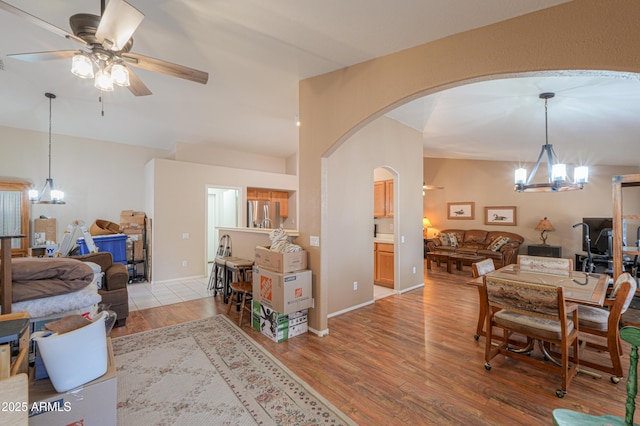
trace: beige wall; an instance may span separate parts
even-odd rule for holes
[[[470,229],[502,230],[522,235],[525,239],[520,253],[525,254],[527,245],[541,243],[540,232],[533,230],[540,220],[547,217],[555,228],[555,232],[548,232],[547,244],[561,246],[563,257],[572,258],[575,253],[582,253],[582,230],[572,228],[573,224],[581,222],[583,217],[612,217],[612,188],[611,179],[613,175],[638,173],[640,168],[591,165],[590,169],[589,184],[583,190],[559,193],[520,193],[513,190],[513,181],[514,163],[510,162],[459,160],[425,158],[424,163],[425,182],[444,187],[444,189],[426,191],[424,199],[424,215],[430,219],[433,227],[428,230],[430,237],[441,230],[450,228]],[[517,222],[516,226],[505,226],[485,225],[484,216],[484,208],[490,206],[516,206]],[[447,202],[475,202],[475,220],[447,220]],[[628,233],[635,236],[637,224],[628,223]],[[638,207],[640,200],[631,198],[624,201]],[[528,165],[529,171],[533,167]]]
[[[84,221],[89,227],[97,218],[119,223],[120,213],[124,209],[145,210],[145,164],[153,158],[168,155],[167,151],[68,136],[52,134],[52,177],[57,188],[65,191],[66,205],[31,205],[31,218],[43,215],[56,218],[58,226],[57,230],[58,242],[62,240],[64,231],[71,222],[77,219]],[[40,191],[48,175],[48,134],[8,127],[0,127],[0,175],[30,182]]]
[[[147,165],[148,173],[153,183],[153,198],[148,209],[153,212],[153,281],[162,281],[207,275],[207,249],[206,244],[207,186],[219,186],[239,189],[243,200],[246,200],[246,186],[260,186],[291,191],[298,191],[298,178],[292,175],[240,169],[161,159],[154,159]],[[241,202],[241,218],[246,216],[246,206]],[[190,235],[188,239],[182,238],[185,233]],[[182,266],[182,261],[187,261],[187,267]]]
[[[256,170],[274,173],[280,173],[295,174],[295,168],[291,167],[293,160],[283,158],[238,151],[213,145],[193,144],[178,142],[175,146],[174,160],[180,161],[213,165],[242,169]],[[295,154],[292,158],[296,158]]]
[[[466,82],[522,73],[533,73],[549,70],[608,70],[630,72],[640,72],[640,51],[637,47],[640,31],[637,20],[640,15],[640,2],[633,0],[602,1],[598,0],[583,0],[572,2],[439,40],[306,80],[300,82],[300,147],[299,151],[300,199],[300,241],[307,243],[311,235],[321,236],[321,244],[332,245],[327,228],[333,216],[324,204],[329,178],[323,165],[337,147],[359,128],[392,108],[416,97]],[[326,273],[331,267],[323,247],[308,247],[317,296],[316,309],[310,310],[310,326],[316,330],[327,330],[328,295],[330,288]],[[358,303],[354,297],[344,303]],[[339,237],[348,239],[353,236],[349,233]]]
[[[395,290],[399,292],[423,284],[423,244],[421,230],[422,204],[422,138],[416,131],[383,116],[365,127],[344,143],[326,160],[325,169],[327,178],[324,208],[326,212],[326,224],[321,245],[326,263],[328,287],[327,314],[331,314],[373,301],[373,193],[374,169],[385,166],[394,176],[394,194],[396,207],[394,212]],[[358,290],[353,290],[353,281],[358,281]]]

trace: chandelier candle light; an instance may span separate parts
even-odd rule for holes
[[[55,189],[53,180],[51,176],[51,162],[52,140],[52,133],[51,129],[52,117],[52,99],[56,99],[56,95],[51,93],[45,93],[45,97],[49,98],[49,115],[48,152],[48,167],[49,173],[44,185],[40,193],[35,189],[30,189],[28,192],[29,200],[34,204],[65,204],[64,199],[64,192]],[[42,199],[46,192],[47,187],[49,187],[50,200]]]
[[[566,173],[566,164],[560,163],[552,145],[548,143],[548,120],[547,107],[548,99],[553,98],[556,94],[547,92],[539,95],[540,98],[545,100],[545,144],[544,144],[531,174],[527,180],[527,170],[523,168],[518,168],[515,172],[515,191],[522,192],[557,192],[583,189],[584,185],[588,183],[588,167],[584,166],[575,167],[574,172],[574,179],[572,182]],[[532,183],[534,177],[542,161],[543,157],[546,157],[548,172],[548,182],[544,183]]]

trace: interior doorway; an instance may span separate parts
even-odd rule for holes
[[[231,188],[207,187],[207,210],[208,214],[207,231],[207,255],[208,263],[214,262],[216,254],[219,237],[217,227],[238,227],[240,221],[239,194],[240,188]]]
[[[396,272],[395,217],[397,209],[396,200],[396,190],[397,180],[394,171],[385,167],[374,168],[374,209],[373,213],[374,221],[373,237],[374,247],[374,274],[373,299],[378,300],[394,293],[396,281]]]

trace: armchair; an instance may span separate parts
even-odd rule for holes
[[[116,327],[124,326],[129,313],[128,296],[128,291],[127,287],[129,279],[128,269],[126,265],[119,263],[114,263],[111,252],[99,252],[70,257],[85,262],[92,262],[99,265],[104,275],[102,282],[102,288],[98,291],[102,298],[102,302],[110,305],[110,309],[117,313]]]

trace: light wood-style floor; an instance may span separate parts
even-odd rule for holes
[[[408,424],[469,425],[511,425],[552,424],[551,411],[558,406],[599,415],[612,414],[624,417],[626,379],[617,384],[611,383],[606,373],[600,380],[580,374],[569,387],[569,392],[562,400],[554,395],[561,379],[551,373],[504,357],[494,358],[490,372],[484,369],[484,339],[473,340],[478,309],[477,289],[464,283],[470,279],[469,266],[449,274],[438,266],[425,274],[425,288],[381,299],[372,305],[329,319],[329,336],[319,337],[310,333],[276,344],[250,328],[248,321],[243,322],[243,329],[254,339],[327,399],[360,425],[404,425]],[[124,335],[206,317],[221,313],[226,314],[226,306],[218,296],[132,312],[125,327],[113,329],[112,338]],[[625,343],[623,365],[627,372],[629,348]],[[237,313],[232,310],[231,317],[237,321]]]

